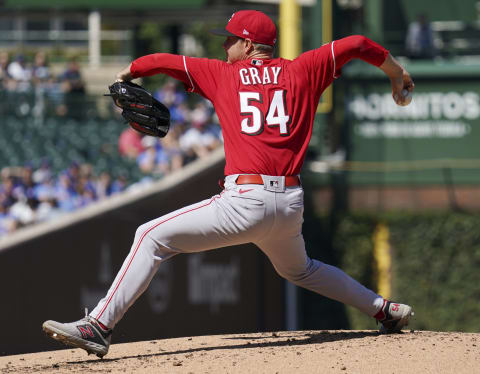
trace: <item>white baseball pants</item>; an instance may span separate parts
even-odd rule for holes
[[[330,298],[355,307],[373,317],[383,304],[383,298],[363,286],[339,269],[308,257],[301,231],[303,220],[303,190],[300,186],[284,188],[284,192],[274,192],[265,189],[263,185],[236,185],[235,181],[238,175],[226,176],[224,190],[211,198],[178,210],[144,224],[138,228],[130,251],[106,296],[99,303],[90,315],[112,329],[128,309],[146,289],[161,263],[179,253],[190,253],[252,242],[258,246],[268,257],[279,274],[295,284]]]

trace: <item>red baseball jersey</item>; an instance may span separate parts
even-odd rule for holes
[[[354,36],[330,43],[302,54],[293,61],[281,58],[267,59],[249,59],[230,64],[216,59],[197,58],[161,53],[141,57],[132,63],[131,72],[133,78],[161,73],[167,74],[183,82],[188,91],[198,93],[212,102],[219,118],[222,129],[226,159],[225,175],[236,174],[261,174],[279,176],[296,175],[300,173],[312,132],[312,127],[318,103],[322,93],[340,73],[341,66],[352,58],[358,57],[378,66],[384,61],[388,51],[364,37]]]

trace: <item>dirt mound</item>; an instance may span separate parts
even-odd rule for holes
[[[112,345],[109,354],[101,360],[79,349],[68,349],[30,354],[0,357],[0,373],[7,373],[134,373],[164,372],[169,373],[285,373],[433,373],[476,373],[480,371],[480,333],[451,333],[420,331],[391,335],[382,335],[373,331],[297,331],[288,332],[206,336],[180,338]]]

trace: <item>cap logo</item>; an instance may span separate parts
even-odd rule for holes
[[[276,41],[277,33],[275,25],[271,19],[265,14],[259,11],[251,10],[241,10],[232,14],[225,28],[228,32],[213,30],[213,34],[226,35],[234,35],[242,39],[249,38],[255,43],[274,45]]]

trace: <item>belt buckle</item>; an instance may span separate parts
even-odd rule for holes
[[[285,192],[285,177],[281,176],[275,176],[261,175],[264,185],[264,189],[268,191],[275,192]]]

